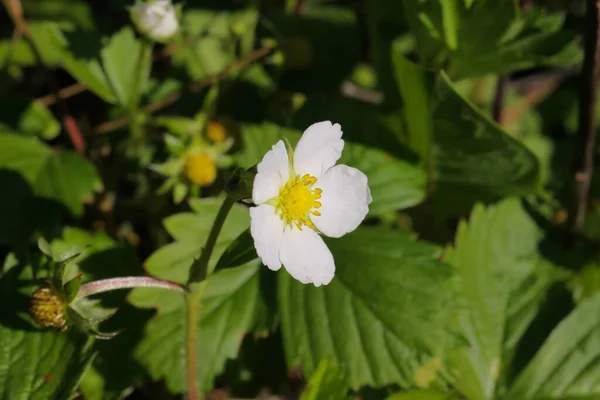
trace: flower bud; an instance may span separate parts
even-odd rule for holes
[[[64,332],[67,328],[66,307],[65,303],[55,292],[51,287],[43,287],[38,289],[31,295],[30,313],[37,324],[43,327],[54,327]]]
[[[159,42],[163,42],[167,41],[175,35],[179,28],[179,23],[176,11],[170,0],[155,0],[153,1],[143,2],[135,4],[130,10],[132,20],[138,30],[141,34],[146,36],[150,39]]]
[[[220,143],[224,142],[227,138],[227,129],[222,122],[214,121],[209,121],[207,129],[207,134],[210,139],[213,143]]]
[[[217,167],[214,159],[207,152],[199,152],[191,154],[186,158],[185,169],[186,176],[191,182],[200,186],[207,186],[211,184],[215,181],[217,173]]]

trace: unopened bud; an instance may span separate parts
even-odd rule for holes
[[[143,2],[135,4],[130,10],[132,19],[137,29],[141,34],[146,36],[150,39],[159,42],[165,42],[174,36],[177,32],[179,28],[179,23],[176,11],[170,0],[155,0],[147,3]]]
[[[227,130],[223,123],[216,121],[211,121],[208,123],[207,132],[208,136],[212,142],[217,143],[221,143],[225,141],[227,137]]]
[[[31,295],[30,313],[37,324],[43,327],[54,327],[64,332],[67,328],[66,309],[66,303],[49,287],[42,287],[44,288],[39,288]]]

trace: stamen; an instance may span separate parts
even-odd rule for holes
[[[315,230],[314,225],[310,219],[310,215],[319,216],[322,214],[313,209],[321,207],[321,203],[315,200],[321,199],[322,193],[322,189],[318,188],[311,189],[311,186],[317,182],[317,178],[307,173],[302,176],[292,175],[286,184],[280,188],[279,195],[274,201],[278,212],[285,223],[296,227],[301,231],[303,225]]]

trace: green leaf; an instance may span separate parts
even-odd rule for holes
[[[529,35],[523,39],[512,41],[489,53],[478,53],[471,55],[457,55],[448,70],[451,77],[462,78],[485,75],[490,73],[507,74],[517,70],[522,70],[539,66],[554,67],[563,67],[575,64],[583,59],[582,53],[572,34],[563,31],[557,33]]]
[[[94,59],[90,60],[79,59],[74,56],[67,53],[67,55],[62,60],[64,68],[76,79],[81,83],[85,85],[94,93],[107,102],[112,103],[117,103],[118,100],[112,90],[109,82],[101,66],[98,61]]]
[[[560,274],[542,259],[538,249],[543,236],[542,232],[516,199],[509,199],[495,206],[486,208],[477,204],[470,217],[468,223],[462,222],[459,227],[454,248],[448,250],[445,259],[456,267],[458,278],[458,292],[464,300],[464,308],[457,323],[470,347],[455,350],[450,358],[451,367],[458,373],[454,385],[469,399],[492,399],[503,382],[518,343],[535,316],[550,286],[560,278]]]
[[[57,24],[50,22],[31,21],[28,26],[32,36],[33,42],[44,63],[51,66],[58,65],[62,62],[63,54],[63,48],[65,44],[65,39]]]
[[[259,325],[262,305],[259,295],[258,264],[253,258],[248,264],[215,273],[206,282],[207,287],[201,299],[201,309],[199,323],[198,382],[205,389],[211,388],[216,375],[223,371],[225,361],[236,356],[243,334]],[[136,350],[136,357],[148,370],[154,379],[165,379],[170,392],[181,393],[185,387],[183,379],[185,335],[185,301],[180,294],[158,290],[136,289],[131,292],[129,299],[137,307],[158,307],[158,313],[144,330],[144,336]],[[164,225],[175,241],[161,248],[150,256],[145,264],[146,270],[156,277],[182,282],[187,280],[191,263],[199,256],[223,199],[218,198],[199,199],[189,201],[193,212],[176,214],[164,220]],[[245,206],[235,205],[228,216],[220,234],[209,265],[214,266],[223,252],[249,225],[249,214]],[[167,346],[163,345],[165,336],[169,338]]]
[[[478,53],[490,54],[497,49],[489,47],[494,45],[498,46],[503,40],[514,22],[518,16],[519,8],[518,0],[507,0],[500,2],[492,0],[477,0],[469,7],[463,6],[459,8],[458,22],[459,28],[459,46],[457,46],[458,53],[465,53],[472,56]]]
[[[35,139],[12,134],[0,134],[0,187],[12,196],[0,197],[0,218],[3,222],[0,226],[0,243],[16,243],[27,238],[36,230],[51,231],[62,214],[59,204],[64,204],[73,214],[80,215],[83,210],[82,202],[91,196],[93,192],[99,185],[99,179],[93,165],[76,154],[69,152],[57,153]]]
[[[62,31],[57,24],[49,22],[40,23],[38,28],[32,31],[34,41],[38,49],[42,54],[46,63],[60,64],[64,68],[79,81],[104,100],[111,103],[116,103],[117,99],[97,57],[101,46],[101,39],[96,32],[84,31]]]
[[[422,200],[425,194],[425,174],[419,167],[399,159],[386,152],[355,143],[346,142],[342,155],[338,163],[349,165],[358,169],[367,175],[373,201],[370,206],[370,214],[375,215],[394,210],[409,207],[418,203]],[[243,149],[238,159],[241,166],[247,168],[251,167],[258,163],[270,148],[279,140],[285,137],[295,146],[301,135],[299,131],[270,124],[264,124],[260,126],[247,125],[242,128],[242,143]]]
[[[199,257],[202,248],[207,238],[218,210],[223,200],[222,198],[210,198],[201,200],[191,200],[190,204],[194,212],[181,213],[170,216],[163,221],[166,229],[175,240],[153,253],[145,262],[145,267],[149,273],[159,278],[183,283],[187,281],[189,269],[195,258]],[[247,208],[240,205],[235,205],[229,214],[219,236],[209,266],[215,265],[223,251],[245,230],[249,227],[249,214]]]
[[[52,156],[52,150],[41,142],[34,139],[26,138],[17,135],[9,134],[0,134],[0,168],[18,171],[23,177],[27,181],[31,184],[35,182],[48,158]]]
[[[118,103],[124,107],[128,107],[135,101],[148,89],[151,64],[151,45],[136,39],[131,27],[126,27],[105,41],[95,31],[77,31],[69,30],[61,31],[54,23],[44,23],[34,34],[34,40],[40,50],[47,52],[49,60],[58,62],[81,83],[85,85],[93,92],[104,100],[110,103]]]
[[[521,399],[526,400],[533,399],[556,398],[593,399],[600,398],[600,316],[598,312],[600,308],[600,294],[582,302],[582,303],[554,329],[543,345],[531,361],[518,377],[504,398],[509,399]]]
[[[409,142],[427,143],[427,140],[433,141],[431,158],[434,176],[440,190],[448,190],[450,195],[465,192],[476,199],[486,199],[502,196],[535,192],[539,185],[539,164],[534,154],[521,144],[500,129],[500,127],[484,116],[455,90],[444,73],[427,72],[410,64],[400,53],[396,42],[393,57],[397,70],[396,76],[405,107],[408,128]],[[429,123],[422,123],[421,118],[429,119]],[[414,115],[415,110],[426,110]],[[423,139],[422,136],[430,136],[432,139]],[[421,92],[426,89],[426,96]]]
[[[29,400],[66,399],[71,395],[87,365],[91,362],[94,355],[90,350],[88,338],[82,333],[72,329],[64,333],[51,329],[40,329],[33,324],[27,316],[29,296],[35,288],[31,286],[32,274],[31,268],[11,254],[7,259],[0,275],[0,342],[1,346],[0,357],[0,399]]]
[[[113,35],[101,52],[101,56],[102,64],[113,91],[120,104],[126,107],[130,106],[140,98],[140,95],[144,93],[148,87],[148,81],[150,73],[152,60],[152,47],[150,43],[136,39],[135,35],[131,27],[125,27],[120,31]]]
[[[93,192],[101,187],[98,174],[93,164],[82,158],[79,154],[72,152],[56,153],[47,159],[34,184],[37,194],[43,197],[53,199],[63,203],[74,215],[82,215],[84,210],[83,206],[83,202],[91,199]]]
[[[9,100],[3,102],[0,107],[0,131],[12,131],[21,133],[30,136],[36,136],[48,140],[53,139],[60,133],[60,125],[45,105],[40,102],[24,99],[22,100],[15,96],[11,96]]]
[[[576,42],[575,34],[561,30],[562,20],[560,14],[548,15],[535,10],[520,14],[517,0],[508,0],[500,2],[493,0],[478,0],[466,5],[461,1],[434,0],[430,1],[403,0],[404,14],[416,42],[415,50],[419,53],[421,62],[428,67],[446,69],[452,78],[478,76],[487,74],[508,73],[521,69],[543,66],[564,66],[573,64],[581,60],[581,52]]]
[[[256,326],[263,307],[259,292],[259,278],[258,273],[261,266],[255,261],[243,266],[223,270],[214,274],[205,281],[207,286],[200,300],[201,305],[198,323],[197,383],[204,390],[211,390],[215,377],[223,371],[226,360],[236,357],[244,335]],[[180,295],[172,292],[143,289],[136,289],[131,292],[130,301],[135,305],[141,307],[158,307],[158,313],[146,326],[143,337],[135,351],[135,356],[144,366],[154,380],[165,379],[167,387],[172,393],[182,393],[185,388],[184,376],[185,354],[185,322],[186,308],[184,298]]]
[[[348,394],[349,389],[345,382],[343,371],[334,365],[327,359],[320,361],[319,367],[311,377],[306,388],[302,394],[299,400],[350,400],[351,398]]]
[[[406,392],[397,393],[387,398],[386,400],[459,400],[459,398],[456,394],[450,393],[441,392],[430,390],[414,390]]]
[[[432,110],[433,106],[430,94],[434,79],[432,74],[427,74],[417,65],[408,61],[403,57],[398,56],[398,50],[396,49],[394,61],[395,73],[401,97],[404,103],[403,114],[408,135],[408,143],[411,149],[420,157],[422,165],[427,169],[430,165],[431,152],[433,137],[433,132]]]
[[[429,359],[442,357],[449,340],[450,321],[454,308],[449,283],[452,274],[449,266],[439,261],[439,247],[417,241],[407,235],[380,228],[367,228],[363,227],[339,239],[326,241],[336,261],[336,275],[329,285],[322,287],[301,284],[283,270],[279,272],[279,306],[286,358],[290,367],[299,363],[306,377],[317,369],[320,360],[327,358],[344,367],[348,385],[354,389],[364,386],[380,387],[391,384],[413,386],[418,368]]]

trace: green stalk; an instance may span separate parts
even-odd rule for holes
[[[142,79],[142,74],[146,74],[145,68],[143,68],[144,62],[150,56],[153,47],[152,43],[144,39],[141,44],[137,61],[136,59],[132,96],[128,105],[129,121],[129,125],[131,133],[132,144],[134,149],[138,149],[143,143],[144,133],[141,125],[138,120],[140,93],[141,88],[139,87]]]
[[[186,342],[187,350],[187,370],[186,374],[188,397],[191,400],[199,400],[200,398],[196,384],[197,364],[196,354],[197,350],[197,337],[198,317],[200,306],[200,300],[203,292],[206,286],[206,280],[212,272],[207,266],[213,251],[218,237],[228,214],[236,201],[235,197],[228,195],[220,207],[200,257],[191,267],[187,287],[187,338]]]

